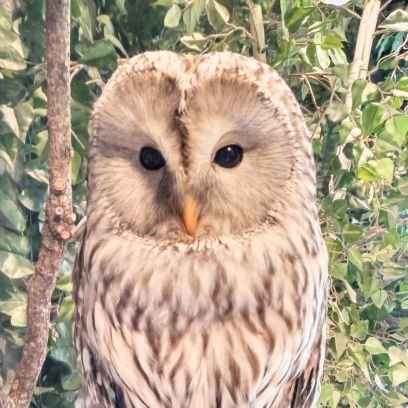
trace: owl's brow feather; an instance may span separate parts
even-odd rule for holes
[[[189,155],[190,149],[188,141],[188,130],[186,124],[184,123],[180,109],[177,109],[174,114],[174,123],[180,135],[181,149],[182,162],[184,170],[186,175],[188,174],[189,164]]]

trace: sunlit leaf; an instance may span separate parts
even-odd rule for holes
[[[0,271],[6,275],[10,278],[15,279],[29,276],[34,272],[34,268],[32,263],[26,258],[20,255],[13,253],[0,250]]]
[[[391,370],[392,386],[395,387],[403,383],[408,381],[408,367],[402,364],[397,364],[391,368]]]
[[[180,41],[187,47],[193,50],[200,51],[203,49],[207,41],[204,36],[200,33],[194,33],[190,36],[186,36],[182,37]]]
[[[383,354],[387,354],[387,351],[382,344],[378,339],[373,337],[369,337],[366,341],[365,344],[365,348],[370,354],[375,355]]]
[[[208,0],[207,7],[208,19],[213,28],[215,28],[219,32],[229,20],[230,16],[228,9],[220,3],[215,0]]]
[[[393,180],[394,166],[392,159],[387,158],[376,160],[371,160],[358,169],[357,176],[362,179],[368,181],[375,181],[384,180],[390,183]]]
[[[385,28],[392,31],[397,31],[397,32],[401,31],[404,32],[408,31],[408,11],[400,9],[397,9],[389,14],[379,27],[381,28]]]
[[[20,296],[20,297],[8,300],[0,301],[0,312],[10,316],[12,326],[19,327],[25,327],[27,323],[26,317],[27,301],[25,297]]]
[[[164,24],[166,27],[173,28],[178,26],[181,16],[181,11],[180,7],[176,4],[174,3],[169,9],[167,12],[164,20]]]

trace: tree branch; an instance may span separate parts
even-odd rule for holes
[[[372,44],[378,18],[380,11],[380,0],[367,0],[361,19],[357,39],[352,68],[349,79],[349,91],[346,98],[346,104],[351,111],[352,101],[351,88],[355,80],[360,79],[366,79],[368,71],[369,60],[371,53]]]
[[[352,84],[358,79],[367,79],[369,62],[373,40],[381,5],[380,0],[367,0],[364,8],[359,27],[355,51],[349,79],[348,91],[345,102],[348,109],[351,113],[352,107]],[[343,169],[349,169],[351,165],[351,161],[343,154],[343,147],[340,147],[338,153],[339,160]]]
[[[69,85],[70,17],[70,0],[48,0],[46,14],[46,32],[48,92],[48,120],[50,187],[48,202],[46,208],[46,218],[42,232],[42,243],[35,271],[28,284],[27,331],[21,361],[18,367],[8,396],[0,395],[0,406],[9,408],[13,407],[20,408],[28,407],[46,356],[50,317],[51,297],[59,270],[65,254],[66,242],[73,234],[75,217],[72,211],[71,168],[72,151],[70,136],[70,89]]]
[[[247,0],[247,4],[249,8],[250,16],[249,20],[250,22],[250,31],[253,38],[252,42],[253,54],[254,58],[266,64],[265,43],[265,35],[263,22],[262,11],[262,7],[258,4],[254,4],[252,0]]]

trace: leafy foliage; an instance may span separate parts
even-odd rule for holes
[[[72,0],[72,83],[72,141],[75,152],[72,169],[75,211],[80,219],[84,215],[86,187],[86,155],[90,130],[90,108],[120,59],[149,49],[168,49],[196,53],[214,50],[229,50],[249,55],[256,51],[286,79],[300,102],[311,133],[317,163],[322,227],[330,256],[331,283],[326,371],[320,401],[324,407],[363,407],[408,406],[408,272],[407,268],[408,198],[408,117],[407,113],[408,97],[408,13],[400,2],[391,2],[380,12],[367,78],[352,79],[357,32],[364,4],[362,0],[352,0],[342,7],[333,6],[337,1],[318,2],[310,0],[245,2],[238,0],[158,0],[155,4],[145,0]],[[44,56],[44,0],[22,0],[16,9],[6,5],[10,2],[0,2],[0,59],[0,343],[1,373],[8,385],[20,356],[25,329],[26,283],[38,254],[48,186],[46,113],[47,107]],[[33,407],[71,407],[81,384],[71,339],[73,306],[70,274],[75,251],[75,243],[70,243],[53,298],[52,327],[50,334],[48,356],[32,403]]]

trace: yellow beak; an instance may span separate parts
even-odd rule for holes
[[[198,205],[196,201],[190,196],[187,196],[184,204],[183,215],[183,220],[187,233],[192,236],[194,235],[197,227],[198,217]]]

